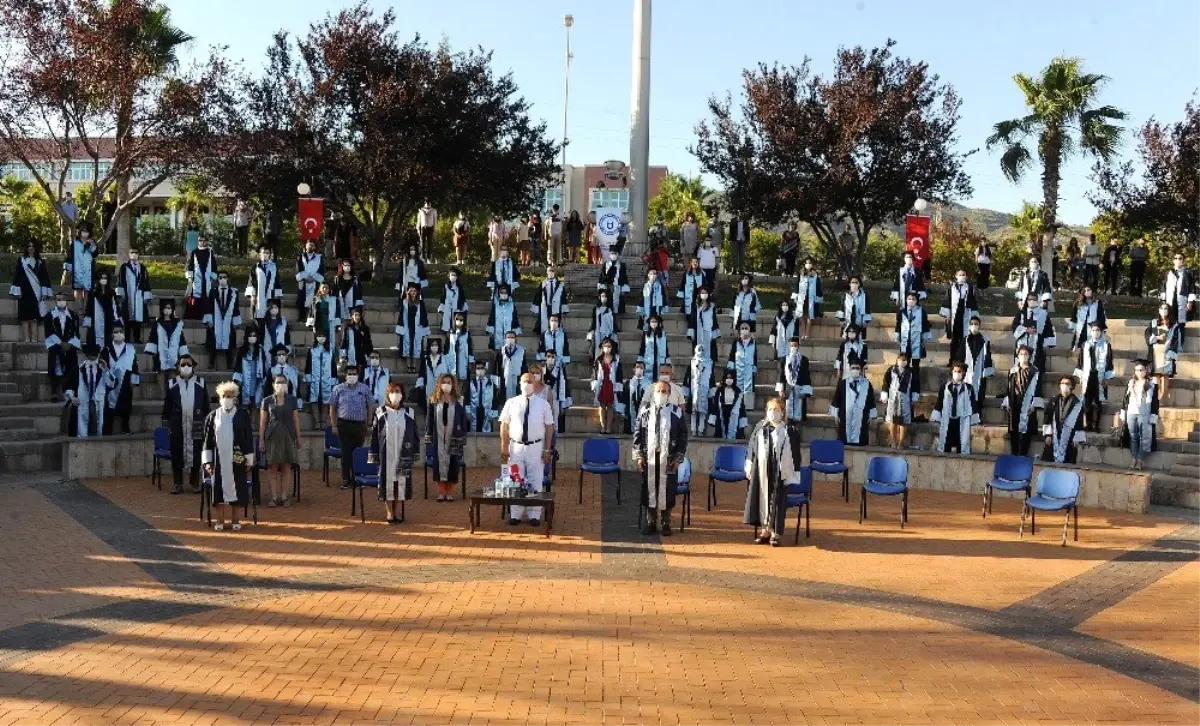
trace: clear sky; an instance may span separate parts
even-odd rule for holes
[[[957,89],[963,100],[960,141],[962,150],[981,149],[966,162],[976,190],[968,204],[1013,213],[1024,199],[1040,200],[1040,185],[1036,173],[1019,186],[1010,184],[999,171],[997,156],[982,148],[994,122],[1023,114],[1022,97],[1010,79],[1015,72],[1035,73],[1057,54],[1084,57],[1087,69],[1112,78],[1100,100],[1128,111],[1131,130],[1152,116],[1174,122],[1200,86],[1200,3],[1196,0],[928,0],[918,3],[889,0],[653,0],[650,162],[683,173],[699,173],[697,162],[687,150],[710,95],[739,91],[741,70],[761,62],[798,63],[808,54],[818,72],[827,73],[839,45],[877,46],[894,37],[898,54],[927,61],[932,70]],[[608,159],[629,160],[628,130],[631,89],[632,0],[371,0],[376,7],[394,7],[403,36],[418,33],[434,44],[445,36],[456,49],[480,46],[493,51],[497,71],[511,71],[537,116],[545,118],[555,139],[562,135],[565,13],[573,13],[569,164],[598,163]],[[228,54],[257,70],[272,33],[280,28],[296,34],[352,0],[167,0],[176,23],[197,38],[190,53],[206,53],[210,45],[228,46]],[[1095,212],[1085,199],[1090,162],[1076,160],[1065,167],[1059,216],[1070,224],[1087,224]],[[1123,153],[1133,153],[1133,141],[1128,141]]]

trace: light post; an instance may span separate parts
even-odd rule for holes
[[[573,57],[570,50],[570,30],[574,22],[573,15],[568,13],[564,17],[564,25],[566,33],[566,42],[564,90],[563,125],[562,152],[562,171],[564,175],[564,207],[570,207],[565,195],[566,189],[566,176],[568,132],[569,84],[569,78],[571,63]]]
[[[647,222],[648,196],[649,112],[651,31],[651,0],[633,0],[633,77],[631,107],[630,166],[629,182],[630,196],[629,212],[632,219],[630,234],[626,250],[629,255],[639,257],[645,251]]]

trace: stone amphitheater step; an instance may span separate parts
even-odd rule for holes
[[[1172,464],[1167,473],[1173,476],[1188,478],[1200,478],[1200,455],[1186,454],[1181,453],[1176,455]]]
[[[1151,484],[1151,504],[1196,509],[1200,508],[1200,477],[1194,473],[1190,476],[1179,476],[1168,473],[1157,472],[1152,475]]]
[[[52,439],[41,439],[34,441],[0,441],[0,474],[46,472],[60,472],[62,468],[62,439],[57,437]]]

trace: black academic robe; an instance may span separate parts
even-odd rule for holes
[[[1021,273],[1017,290],[1015,296],[1018,301],[1023,303],[1030,294],[1034,294],[1039,302],[1046,296],[1052,296],[1052,289],[1049,277],[1046,272],[1039,270],[1035,277],[1028,269]]]
[[[625,416],[624,433],[633,434],[637,425],[638,414],[647,384],[643,378],[633,377],[624,382],[622,388],[617,394],[617,404],[614,408],[619,413]]]
[[[469,430],[476,433],[483,432],[491,432],[493,428],[493,422],[499,415],[500,405],[504,400],[504,395],[495,376],[486,374],[482,377],[472,375],[469,381],[463,380],[464,395],[467,401]]]
[[[655,510],[668,512],[675,506],[677,483],[676,469],[686,455],[688,444],[688,427],[682,411],[677,407],[668,405],[670,412],[666,451],[660,450],[657,456],[650,456],[647,438],[649,417],[660,414],[653,405],[638,410],[633,443],[634,458],[646,461],[645,470],[641,475],[642,483],[639,500],[642,507],[648,507],[652,487],[656,492]],[[657,492],[665,493],[665,502],[659,499]]]
[[[213,467],[212,478],[212,494],[214,503],[242,504],[249,501],[248,474],[253,463],[254,449],[254,432],[250,414],[245,407],[238,407],[234,413],[233,424],[232,449],[226,450],[219,446],[215,426],[215,417],[221,413],[219,409],[210,412],[204,421],[202,443],[202,459],[204,463],[211,463]],[[232,457],[232,468],[236,490],[236,500],[230,502],[225,495],[223,484],[223,463],[227,457]]]
[[[906,297],[909,292],[916,292],[918,296],[918,302],[926,298],[926,292],[923,277],[921,270],[915,265],[911,268],[900,268],[894,276],[891,297],[898,308],[903,308],[906,303]]]
[[[369,326],[364,322],[361,326],[348,325],[344,328],[340,348],[340,356],[346,360],[348,364],[357,366],[360,372],[366,369],[368,356],[374,349]]]
[[[123,322],[115,292],[111,288],[106,292],[98,292],[94,289],[88,293],[85,305],[85,312],[84,325],[88,330],[83,343],[103,347],[111,341],[111,333],[112,327]],[[100,320],[104,321],[103,325],[98,324]]]
[[[431,472],[435,481],[445,483],[458,483],[468,425],[465,407],[460,402],[453,402],[447,405],[431,404],[427,406],[424,438],[431,463]],[[450,460],[443,462],[440,458],[440,444],[444,444]],[[443,442],[444,435],[449,437]]]
[[[55,308],[44,319],[47,354],[47,371],[50,376],[54,377],[56,368],[60,368],[68,379],[78,367],[77,351],[83,346],[80,340],[80,319],[76,313],[68,309],[60,319]],[[61,341],[68,341],[71,345],[65,351],[61,345]]]
[[[865,377],[852,381],[848,378],[839,379],[832,401],[830,415],[837,419],[838,431],[838,439],[848,446],[864,446],[869,445],[870,422],[877,417],[876,401],[878,400],[872,384]],[[852,384],[858,387],[858,398],[850,397]],[[847,401],[857,401],[857,406],[851,407]]]
[[[776,535],[783,532],[786,512],[787,486],[790,482],[785,480],[784,473],[789,471],[798,478],[802,465],[802,446],[799,426],[790,422],[784,424],[787,436],[781,448],[773,438],[775,429],[764,419],[758,423],[752,432],[747,445],[747,468],[749,481],[744,512],[743,523],[760,528],[770,528]],[[767,511],[763,511],[762,473],[765,469],[767,477]],[[762,456],[764,442],[766,457]]]
[[[743,395],[741,390],[736,384],[730,387],[733,391],[732,402],[726,402],[724,393],[727,387],[723,381],[718,384],[709,400],[708,411],[708,424],[713,427],[713,436],[720,439],[733,440],[739,440],[744,439],[748,423]]]
[[[131,322],[146,322],[150,320],[147,302],[153,296],[147,267],[139,262],[136,266],[131,262],[123,263],[117,272],[116,287],[120,300],[121,314],[124,320]]]
[[[790,421],[807,421],[807,402],[813,394],[810,371],[809,359],[801,353],[790,354],[778,360],[777,380],[775,389],[777,394],[784,398],[786,404],[787,416]]]
[[[952,449],[963,455],[971,454],[971,427],[979,422],[979,414],[974,411],[974,392],[970,383],[955,384],[952,379],[940,388],[938,400],[931,414],[931,421],[939,426],[934,445],[936,451],[947,452]]]
[[[188,444],[194,446],[193,464],[199,468],[201,461],[200,449],[206,420],[210,412],[210,398],[204,379],[199,377],[193,377],[194,396],[191,410],[185,411],[182,404],[182,396],[179,386],[181,378],[172,379],[165,394],[161,417],[170,434],[172,461],[184,462],[184,418],[191,418],[193,441]]]
[[[608,260],[601,265],[600,277],[597,290],[607,290],[609,294],[609,299],[618,315],[625,313],[625,305],[623,295],[629,292],[630,287],[628,277],[627,268],[623,261],[619,260],[615,262]]]
[[[1057,396],[1046,403],[1046,422],[1043,427],[1043,435],[1051,440],[1044,446],[1041,460],[1062,463],[1075,464],[1077,460],[1077,446],[1085,440],[1086,436],[1083,430],[1083,402],[1073,394],[1066,396]]]
[[[211,248],[202,249],[198,248],[189,253],[186,265],[186,273],[189,280],[188,295],[185,301],[184,319],[201,320],[209,312],[208,307],[210,300],[210,290],[217,285],[218,270],[216,256]]]
[[[141,384],[136,350],[133,343],[127,343],[119,355],[115,343],[110,343],[101,350],[100,359],[106,363],[113,374],[114,386],[109,395],[108,410],[127,416],[132,411],[133,401],[133,386]]]
[[[1004,398],[1006,404],[1008,429],[1011,436],[1035,433],[1038,426],[1038,415],[1037,410],[1043,408],[1043,400],[1038,393],[1040,373],[1036,366],[1032,366],[1024,372],[1017,366],[1008,375],[1008,388]]]
[[[44,300],[54,296],[45,263],[40,257],[31,258],[19,257],[14,266],[14,278],[9,294],[17,300],[18,320],[23,322],[40,320],[50,311]]]
[[[404,476],[404,481],[388,481],[389,454],[387,447],[387,408],[382,406],[377,408],[375,418],[372,424],[369,442],[370,451],[379,467],[378,497],[382,502],[387,500],[386,490],[388,486],[399,484],[405,488],[399,498],[406,501],[412,498],[412,474],[413,463],[420,453],[418,432],[414,414],[411,409],[406,407],[401,409],[407,419],[400,453],[399,466],[400,476]]]
[[[986,394],[987,379],[995,375],[991,351],[991,341],[981,333],[972,335],[968,335],[965,343],[964,362],[967,367],[965,379],[972,386],[974,413],[981,414],[982,402]]]
[[[1015,316],[1011,328],[1014,338],[1014,353],[1023,345],[1030,347],[1033,351],[1033,365],[1040,371],[1045,369],[1045,349],[1056,347],[1057,341],[1052,321],[1048,312],[1040,308],[1029,309],[1022,307]],[[1031,328],[1035,331],[1031,336],[1026,331]]]
[[[975,285],[968,283],[959,284],[954,283],[948,286],[946,296],[939,313],[944,319],[946,330],[945,334],[950,342],[950,362],[963,361],[965,353],[965,340],[968,335],[971,316],[980,314]]]

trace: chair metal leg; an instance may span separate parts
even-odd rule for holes
[[[578,503],[581,504],[583,503],[583,481],[582,483],[583,470],[580,468],[578,478]]]
[[[1064,524],[1061,541],[1061,546],[1065,548],[1067,541],[1067,535],[1071,517],[1071,508],[1067,508],[1065,511],[1065,515]]]
[[[991,493],[991,489],[990,485],[985,484],[985,488],[983,493],[982,508],[982,516],[985,520],[988,514],[989,494]]]
[[[360,514],[360,522],[365,524],[365,505],[363,499],[363,487],[357,486],[354,488],[357,490],[359,514]]]
[[[805,536],[807,540],[810,536],[810,530],[811,500],[805,504]]]
[[[1023,503],[1020,522],[1019,531],[1019,538],[1022,538],[1026,515],[1028,508],[1027,504]]]
[[[1031,535],[1036,535],[1036,509],[1031,508],[1030,513]]]
[[[904,528],[908,518],[908,493],[906,490],[902,495],[901,518],[901,528]]]
[[[692,499],[689,488],[688,495],[686,499],[686,506],[687,520],[689,525],[693,524],[692,523]]]
[[[1073,512],[1074,528],[1074,541],[1078,541],[1078,522],[1079,518],[1077,505],[1072,507]]]
[[[322,471],[323,481],[326,487],[330,486],[329,485],[329,456],[323,453],[323,462]]]
[[[804,505],[802,502],[797,509],[797,516],[795,528],[794,543],[796,545],[798,545],[801,523],[801,516],[804,509]]]
[[[402,524],[405,520],[405,515],[406,517],[405,508],[405,501],[402,497],[399,501],[400,507],[400,515],[398,519]]]
[[[866,493],[864,489],[860,493],[859,520],[860,525],[867,515],[867,508]]]
[[[428,465],[423,468],[423,498],[428,500]]]
[[[849,503],[849,484],[848,469],[843,472],[843,477],[842,492],[845,502]]]
[[[300,502],[301,490],[301,474],[299,465],[295,465],[292,467],[293,479],[293,495],[297,502]]]
[[[709,512],[715,504],[716,500],[715,493],[715,486],[713,477],[710,475],[708,482],[708,486],[706,502],[706,507]]]
[[[621,504],[622,498],[622,484],[621,471],[618,466],[617,477],[616,500],[617,504]]]
[[[684,495],[682,505],[680,508],[680,520],[679,531],[682,532],[686,529],[686,514],[688,506],[688,501],[690,498],[690,492],[685,492]]]

